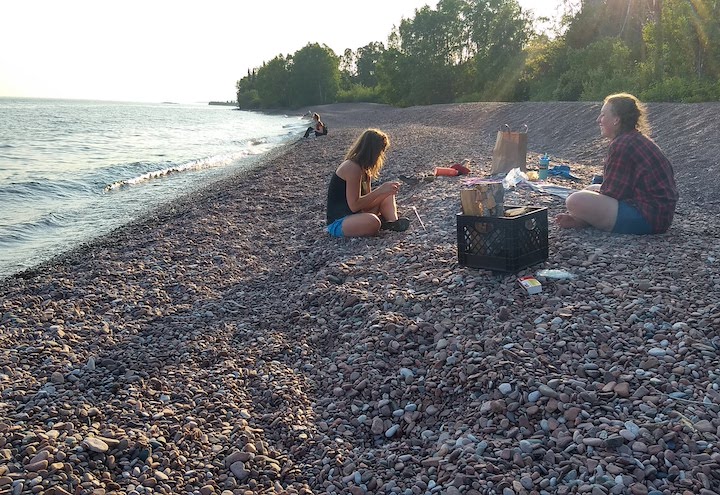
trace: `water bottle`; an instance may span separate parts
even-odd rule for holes
[[[540,180],[546,180],[548,176],[548,171],[550,159],[546,152],[539,160],[539,167],[538,176]]]

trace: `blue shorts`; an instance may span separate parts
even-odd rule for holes
[[[635,234],[640,235],[652,233],[652,228],[650,225],[636,208],[622,201],[618,201],[618,211],[616,221],[614,226],[612,232],[623,234]]]
[[[327,231],[331,236],[336,237],[343,237],[342,224],[346,217],[343,217],[336,220],[326,227]]]

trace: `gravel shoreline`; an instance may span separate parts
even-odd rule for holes
[[[549,260],[513,275],[462,267],[457,264],[456,226],[461,178],[440,177],[431,182],[406,180],[399,197],[399,209],[414,220],[410,230],[369,239],[330,239],[323,231],[327,180],[356,135],[369,126],[389,132],[392,146],[380,180],[418,176],[468,157],[475,177],[487,174],[498,125],[529,125],[529,163],[545,152],[587,183],[600,169],[607,144],[598,138],[597,103],[453,104],[399,109],[370,104],[343,104],[315,107],[331,130],[329,136],[299,141],[268,157],[263,167],[223,181],[51,263],[0,283],[0,494],[347,494],[704,494],[720,494],[720,269],[717,177],[720,131],[711,127],[720,104],[650,104],[654,137],[674,164],[681,196],[673,226],[667,234],[639,237],[549,228]],[[543,280],[543,293],[528,297],[514,279],[542,268],[564,269],[577,276],[571,280]],[[561,198],[519,189],[507,195],[506,202],[546,206],[551,217],[563,210]],[[414,205],[428,230],[423,230],[411,210]],[[582,186],[554,177],[558,185]]]

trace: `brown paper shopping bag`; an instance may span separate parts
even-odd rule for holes
[[[523,125],[522,130],[516,132],[511,130],[506,123],[498,132],[494,149],[493,148],[492,166],[490,175],[494,175],[507,172],[514,168],[519,168],[523,171],[526,171],[527,135],[527,125]]]

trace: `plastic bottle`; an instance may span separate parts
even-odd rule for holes
[[[539,160],[539,170],[538,175],[540,180],[546,180],[548,176],[548,172],[550,159],[546,152]]]

